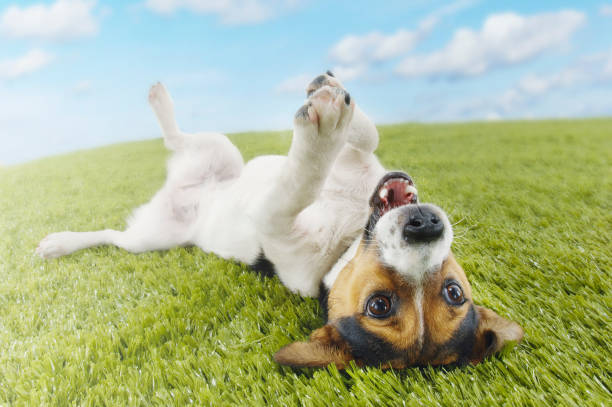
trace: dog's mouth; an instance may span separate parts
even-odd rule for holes
[[[392,172],[387,174],[382,178],[370,200],[370,205],[379,219],[386,213],[395,208],[409,204],[416,204],[418,200],[417,194],[417,190],[411,177],[404,173],[400,172]]]

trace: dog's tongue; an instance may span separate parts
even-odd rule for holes
[[[416,203],[417,199],[417,190],[410,182],[404,179],[399,178],[397,179],[392,179],[386,182],[379,190],[379,196],[384,212],[397,207],[412,203]]]

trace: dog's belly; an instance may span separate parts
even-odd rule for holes
[[[271,238],[257,229],[266,207],[259,199],[266,197],[270,187],[275,182],[278,172],[282,170],[286,157],[276,156],[265,156],[254,159],[245,166],[240,178],[205,188],[201,195],[199,218],[193,243],[205,251],[214,253],[222,257],[239,261],[253,265],[262,253],[273,263],[277,275],[290,290],[306,295],[316,295],[321,278],[333,265],[342,252],[350,243],[364,222],[362,218],[367,212],[364,198],[358,217],[353,210],[348,210],[342,199],[319,199],[302,211],[292,227],[292,232],[286,235]],[[347,227],[347,222],[354,217],[359,218],[354,227]]]
[[[286,158],[281,156],[261,156],[248,162],[243,169],[240,178],[212,186],[204,190],[201,196],[198,223],[193,243],[206,252],[212,252],[222,257],[236,260],[249,264],[253,264],[262,252],[262,245],[258,237],[255,220],[258,204],[258,199],[271,184]]]
[[[271,261],[280,280],[292,291],[315,297],[322,279],[362,230],[368,216],[368,198],[383,169],[375,158],[368,160],[361,158],[355,166],[347,153],[335,166],[318,199],[305,208],[298,216],[285,234],[270,236],[257,229],[262,227],[262,219],[269,215],[265,199],[275,183],[287,157],[283,156],[266,156],[258,157],[246,164],[239,178],[206,188],[201,195],[198,223],[193,243],[206,252],[212,252],[222,257],[252,264],[263,254]]]

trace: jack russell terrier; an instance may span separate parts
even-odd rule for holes
[[[287,156],[260,156],[245,164],[237,148],[223,135],[215,133],[187,134],[178,129],[170,96],[162,84],[156,84],[150,90],[149,101],[162,129],[165,146],[174,152],[168,163],[167,180],[151,201],[135,210],[125,231],[64,232],[51,234],[40,242],[36,252],[44,258],[54,258],[88,247],[111,244],[134,253],[192,245],[225,258],[240,261],[259,271],[275,274],[288,289],[306,296],[318,296],[327,319],[325,325],[312,333],[308,342],[294,342],[280,349],[273,358],[279,363],[298,367],[335,365],[343,369],[353,360],[359,365],[401,368],[410,366],[478,363],[511,341],[520,342],[524,333],[519,325],[473,303],[470,285],[463,270],[451,253],[452,229],[446,214],[435,205],[417,203],[417,191],[410,177],[402,172],[386,172],[374,154],[378,141],[377,129],[330,71],[314,79],[307,88],[307,101],[295,114],[292,144]]]

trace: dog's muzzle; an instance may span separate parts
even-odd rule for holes
[[[411,243],[420,243],[429,242],[440,238],[444,230],[444,223],[431,207],[424,205],[407,205],[402,210],[407,221],[403,228],[403,237],[406,242]]]

